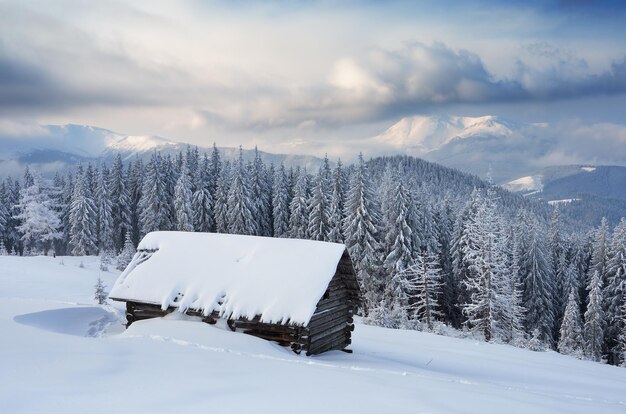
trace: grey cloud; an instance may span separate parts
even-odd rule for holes
[[[7,109],[16,107],[20,108],[34,105],[39,106],[53,104],[57,104],[62,94],[55,85],[57,84],[46,72],[37,67],[7,58],[0,50],[0,107]]]
[[[378,50],[362,58],[355,58],[355,63],[360,70],[368,75],[371,83],[379,87],[360,97],[371,102],[377,116],[386,117],[416,113],[428,108],[450,104],[485,104],[501,102],[516,103],[576,99],[599,95],[616,95],[626,93],[626,59],[613,63],[607,71],[597,74],[591,74],[585,61],[574,56],[564,56],[558,49],[539,44],[531,45],[532,52],[554,61],[546,67],[537,68],[518,60],[516,72],[511,76],[503,79],[496,79],[489,72],[478,55],[465,50],[456,51],[442,44],[429,45],[414,43],[401,50],[395,51]],[[358,93],[350,90],[336,91],[338,100],[344,95],[352,93],[357,97]]]

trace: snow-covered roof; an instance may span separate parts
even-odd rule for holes
[[[153,232],[146,235],[138,246],[138,253],[116,282],[109,295],[112,299],[161,305],[164,310],[171,306],[183,311],[187,309],[198,309],[206,315],[218,310],[221,315],[236,319],[241,317],[250,318],[261,315],[261,322],[306,325],[314,312],[317,304],[334,275],[345,248],[342,244],[305,240],[208,233],[178,232]],[[145,262],[146,251],[155,251]]]

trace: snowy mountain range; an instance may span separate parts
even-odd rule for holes
[[[69,124],[60,126],[53,125],[41,126],[25,135],[21,134],[5,134],[0,137],[0,175],[20,173],[26,164],[32,165],[43,173],[56,171],[80,162],[104,160],[109,161],[119,153],[125,159],[132,157],[147,157],[155,150],[165,154],[174,154],[186,149],[188,144],[174,141],[158,136],[136,135],[125,135],[105,129],[90,126]],[[314,156],[300,155],[275,154],[259,151],[262,159],[268,163],[283,163],[290,166],[298,166],[313,170],[318,168],[322,160]],[[220,152],[225,159],[233,159],[238,152],[238,148],[228,147],[219,147]],[[252,158],[255,150],[244,150],[244,158]],[[200,151],[209,151],[211,147],[199,147]]]
[[[357,142],[366,154],[403,154],[412,155],[485,178],[490,172],[494,181],[511,191],[527,193],[537,191],[534,197],[550,201],[579,198],[577,194],[585,193],[587,198],[593,197],[599,200],[619,200],[626,203],[626,167],[600,167],[599,163],[556,166],[560,158],[554,154],[572,153],[580,146],[579,152],[587,151],[590,159],[604,159],[599,154],[585,148],[582,140],[570,142],[554,136],[558,130],[546,124],[526,124],[503,119],[496,116],[466,117],[446,115],[429,116],[417,115],[403,118],[377,136]],[[123,134],[91,126],[69,124],[60,126],[50,125],[12,131],[0,130],[0,175],[20,174],[27,163],[44,173],[53,173],[80,162],[111,160],[118,152],[125,159],[136,157],[144,158],[156,150],[166,154],[173,154],[186,149],[188,144],[157,136]],[[316,171],[322,159],[309,155],[274,154],[260,151],[261,157],[268,163],[305,167],[310,171]],[[239,149],[231,147],[219,147],[224,159],[233,159]],[[244,150],[244,158],[253,157],[253,150]],[[613,149],[614,158],[621,159],[620,149]],[[200,151],[208,151],[210,147],[199,147]],[[569,140],[573,134],[566,134]]]
[[[375,136],[372,141],[379,146],[391,148],[398,152],[416,156],[470,173],[485,177],[490,170],[496,183],[503,183],[537,169],[541,158],[550,150],[551,142],[540,138],[540,130],[546,126],[542,124],[521,124],[494,116],[470,117],[448,116],[426,116],[419,115],[403,118],[379,135]]]

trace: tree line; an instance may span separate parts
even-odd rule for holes
[[[241,149],[237,158],[225,161],[216,147],[209,154],[192,147],[174,156],[154,152],[146,162],[139,158],[124,162],[119,154],[110,165],[80,165],[67,174],[48,180],[26,169],[21,180],[6,178],[0,185],[0,254],[45,254],[100,255],[107,260],[115,255],[121,268],[129,262],[139,240],[148,232],[159,230],[197,231],[308,239],[344,243],[352,258],[363,294],[362,316],[370,323],[395,328],[443,331],[450,326],[486,340],[535,349],[551,348],[576,357],[626,365],[626,222],[623,218],[612,230],[606,220],[590,232],[565,225],[558,209],[541,204],[534,205],[477,178],[410,157],[386,157],[365,161],[361,155],[355,164],[344,167],[340,161],[332,164],[325,157],[318,171],[265,164],[258,153],[247,162]]]

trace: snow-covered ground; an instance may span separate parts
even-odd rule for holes
[[[121,307],[117,304],[105,309],[93,303],[93,288],[99,273],[107,286],[111,287],[118,273],[98,271],[98,258],[0,257],[0,413],[52,413],[147,412],[294,413],[382,413],[626,413],[626,369],[573,359],[553,352],[539,353],[503,346],[410,331],[400,331],[357,325],[353,339],[354,354],[334,352],[314,357],[298,356],[275,344],[174,314],[170,318],[138,322],[125,332],[119,319]]]

